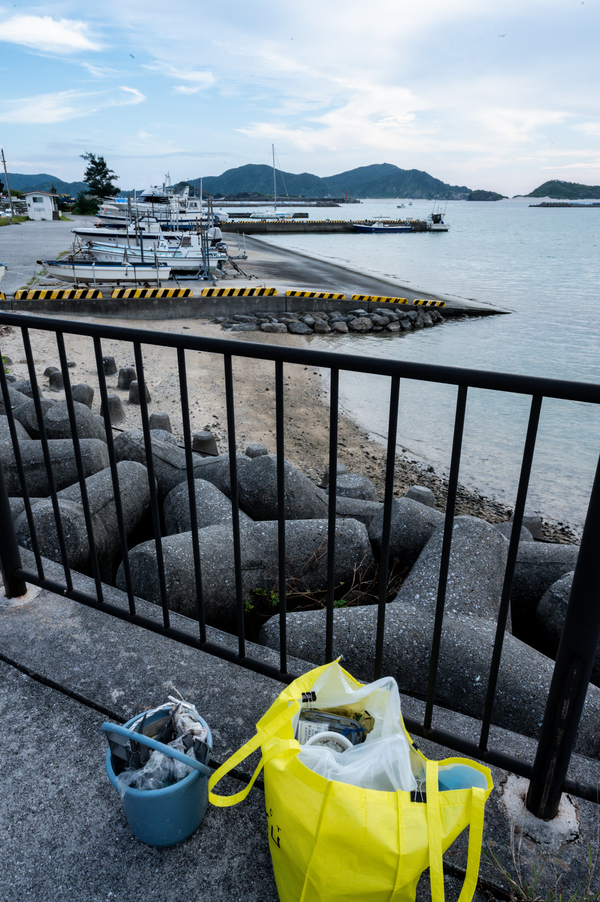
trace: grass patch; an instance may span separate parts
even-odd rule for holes
[[[28,220],[28,216],[16,216],[14,217],[0,217],[0,227],[9,225],[14,224],[18,224],[24,222]]]

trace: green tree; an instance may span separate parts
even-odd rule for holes
[[[97,156],[92,153],[88,153],[80,155],[88,164],[83,177],[84,181],[89,187],[89,193],[100,197],[107,196],[116,196],[119,192],[119,188],[112,183],[119,178],[114,171],[110,170],[103,156]]]

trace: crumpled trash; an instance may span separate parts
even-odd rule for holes
[[[178,782],[190,774],[194,768],[158,750],[153,750],[131,738],[124,738],[108,732],[107,737],[115,766],[115,774],[122,798],[127,789],[154,790],[165,788]],[[170,696],[166,704],[140,715],[130,726],[131,731],[143,734],[204,764],[208,763],[210,751],[207,741],[207,730],[199,720],[199,715],[194,705]],[[165,713],[161,718],[154,716]],[[117,765],[122,769],[117,772]]]

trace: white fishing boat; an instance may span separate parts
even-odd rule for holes
[[[172,273],[196,273],[207,268],[211,271],[222,270],[228,259],[228,247],[222,240],[221,230],[216,226],[206,231],[206,235],[194,233],[161,235],[151,248],[144,247],[144,243],[135,244],[131,241],[127,244],[106,243],[99,241],[88,241],[83,249],[100,262],[129,262],[142,263],[153,261],[170,266]]]
[[[443,215],[441,212],[433,212],[427,216],[427,231],[432,232],[445,232],[449,231],[449,225],[444,222]]]
[[[208,223],[208,211],[201,197],[189,197],[189,186],[179,195],[157,187],[151,187],[142,193],[139,197],[110,199],[106,200],[98,215],[101,221],[109,223],[127,222],[135,218],[141,221],[149,217],[163,225],[178,228],[185,228]],[[229,217],[225,211],[215,211],[212,215],[215,222],[226,221]]]
[[[145,263],[123,262],[101,262],[97,260],[77,259],[76,254],[59,260],[37,260],[47,274],[65,282],[91,284],[114,283],[118,284],[129,283],[158,285],[169,279],[171,269],[169,265],[152,262]]]

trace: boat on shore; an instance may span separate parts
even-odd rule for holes
[[[353,225],[354,229],[359,232],[377,233],[410,232],[413,230],[413,226],[408,223],[389,223],[379,220],[371,223],[360,223],[354,222]]]
[[[160,286],[161,282],[168,281],[171,271],[170,265],[151,262],[146,263],[122,262],[102,262],[94,260],[77,259],[77,254],[57,260],[40,260],[36,261],[44,268],[46,273],[62,281],[73,283],[96,284],[111,282],[118,284],[122,283],[153,284]]]

